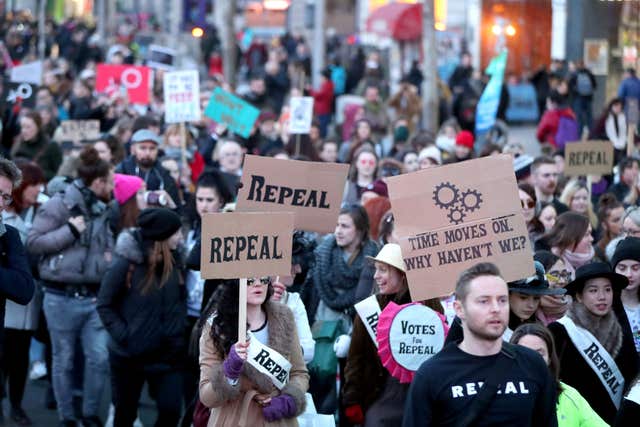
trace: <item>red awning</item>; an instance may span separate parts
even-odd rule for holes
[[[367,31],[385,37],[390,37],[394,39],[402,41],[419,39],[422,34],[422,4],[396,3],[394,2],[380,7],[371,13],[367,21]]]

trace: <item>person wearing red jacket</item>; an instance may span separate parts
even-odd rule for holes
[[[320,88],[316,91],[308,87],[309,94],[314,97],[314,113],[317,117],[319,122],[320,138],[326,138],[328,127],[331,120],[331,116],[333,108],[334,94],[334,86],[331,80],[331,70],[325,69],[322,73]]]
[[[562,95],[554,91],[550,95],[547,102],[548,108],[543,115],[538,125],[537,132],[537,139],[542,143],[547,143],[552,145],[553,147],[557,147],[556,137],[561,117],[566,117],[576,121],[576,115],[570,107],[566,106]]]

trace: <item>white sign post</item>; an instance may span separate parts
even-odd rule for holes
[[[290,117],[289,132],[292,134],[308,134],[310,131],[313,114],[313,105],[314,101],[312,97],[292,97],[290,101]]]
[[[165,73],[163,82],[164,90],[165,118],[165,123],[176,123],[200,120],[201,116],[199,94],[199,76],[197,70],[185,70]]]

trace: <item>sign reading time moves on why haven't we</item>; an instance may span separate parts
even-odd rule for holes
[[[260,114],[260,110],[238,97],[218,87],[216,87],[205,110],[205,114],[216,122],[225,124],[233,131],[246,138],[249,137],[255,122]]]
[[[593,175],[609,175],[612,173],[614,161],[614,148],[610,141],[580,141],[566,144],[565,149],[565,161],[564,174],[568,176]]]
[[[165,109],[165,123],[175,123],[201,120],[199,92],[199,75],[197,70],[181,70],[183,71],[168,72],[164,74],[163,81],[163,89]]]
[[[480,262],[491,262],[497,265],[506,281],[513,281],[532,275],[534,270],[528,233],[522,213],[512,163],[512,157],[508,155],[498,155],[440,167],[430,168],[409,174],[387,178],[391,203],[394,211],[395,224],[407,270],[407,276],[412,298],[416,301],[448,295],[455,289],[456,280],[462,271]]]
[[[291,256],[294,214],[288,212],[266,213],[233,212],[205,214],[202,218],[201,277],[205,279],[228,278],[241,278],[284,275],[289,275],[291,270]]]
[[[295,216],[294,227],[299,229],[324,233],[333,231],[340,210],[348,168],[346,164],[312,162],[278,159],[250,155],[246,155],[244,159],[242,186],[238,192],[237,211],[272,211],[293,212]]]

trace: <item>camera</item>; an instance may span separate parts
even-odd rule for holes
[[[163,207],[167,205],[167,200],[165,195],[154,191],[145,191],[144,196],[145,200],[148,205],[162,206]]]

